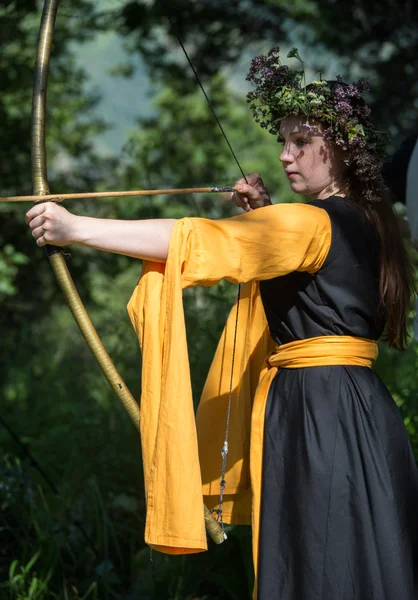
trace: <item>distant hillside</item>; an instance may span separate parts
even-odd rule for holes
[[[89,77],[88,87],[98,93],[102,99],[96,109],[97,113],[113,127],[109,131],[99,137],[98,148],[104,153],[118,153],[124,143],[131,128],[135,126],[135,120],[150,113],[151,107],[150,97],[152,88],[139,54],[134,54],[131,60],[123,48],[120,37],[112,33],[98,34],[93,41],[75,46],[75,54],[79,63],[86,71]],[[135,72],[131,79],[110,74],[111,70],[125,63],[129,63],[135,65]]]

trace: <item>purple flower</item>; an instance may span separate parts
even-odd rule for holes
[[[341,100],[345,100],[346,98],[346,93],[344,87],[341,85],[337,85],[334,90],[333,94],[336,99]]]
[[[271,48],[268,53],[267,56],[270,57],[277,54],[278,57],[280,52],[280,47],[278,46],[275,47]]]
[[[361,78],[356,84],[361,94],[362,92],[370,90],[370,81],[366,78]]]
[[[357,88],[355,84],[349,84],[346,88],[346,94],[347,96],[352,98],[356,98],[360,97],[360,93],[358,88]]]
[[[343,118],[346,118],[352,115],[353,111],[353,109],[351,105],[346,101],[340,101],[335,104],[336,111],[337,110]]]

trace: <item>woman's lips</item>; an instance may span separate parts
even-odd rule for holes
[[[296,176],[297,175],[299,174],[296,172],[287,172],[286,170],[286,176],[287,174],[288,178],[292,178]]]

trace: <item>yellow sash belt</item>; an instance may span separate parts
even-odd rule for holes
[[[347,365],[353,365],[367,367],[371,367],[373,361],[377,358],[378,352],[377,342],[371,340],[347,336],[322,336],[292,342],[278,346],[275,351],[271,353],[267,359],[269,367],[300,368],[318,366]]]
[[[257,579],[258,553],[259,522],[261,498],[262,456],[265,411],[269,389],[279,367],[292,369],[309,367],[343,365],[350,365],[366,367],[370,368],[378,353],[377,343],[372,340],[347,336],[321,336],[292,342],[278,346],[267,358],[254,399],[251,428],[251,447],[250,464],[252,488],[253,514],[252,522],[253,528],[253,555],[256,577],[254,593],[256,599]]]

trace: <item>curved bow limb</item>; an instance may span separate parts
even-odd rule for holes
[[[45,122],[48,74],[52,43],[59,0],[45,0],[43,10],[39,35],[33,87],[32,120],[32,169],[33,193],[36,197],[50,194],[47,176]],[[110,385],[118,396],[136,427],[139,429],[139,407],[117,370],[99,337],[83,304],[70,274],[61,249],[53,246],[46,246],[46,252],[63,293],[80,330]],[[222,543],[225,538],[224,532],[209,510],[205,507],[205,522],[207,531],[217,544]]]

